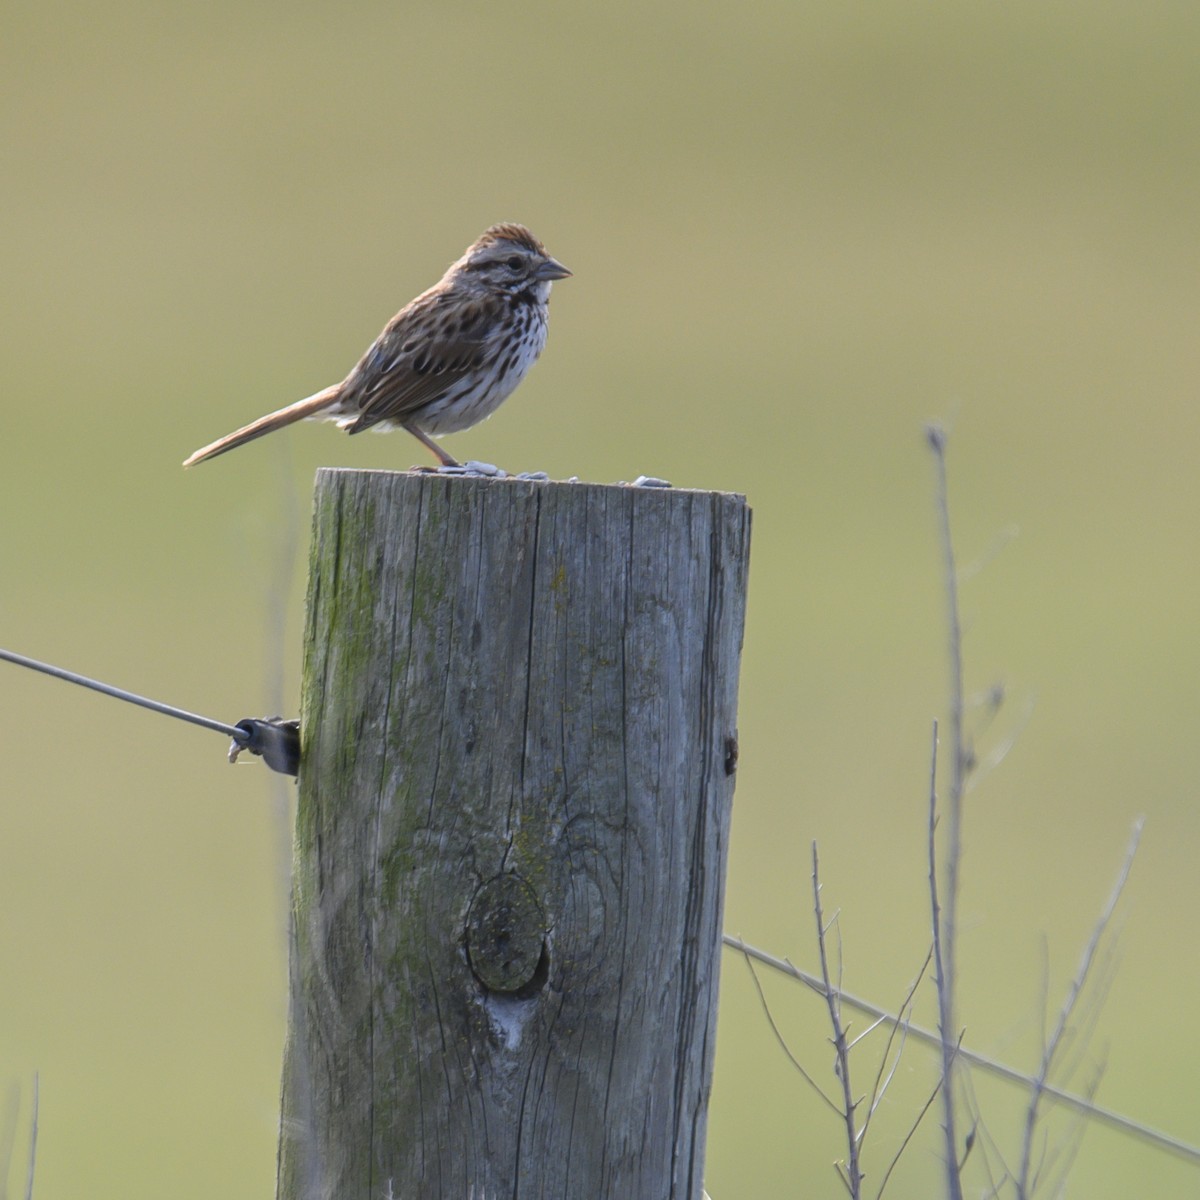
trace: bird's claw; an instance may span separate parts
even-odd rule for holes
[[[442,475],[502,478],[507,477],[507,472],[495,465],[474,460],[470,460],[461,464],[444,464],[432,469],[435,473]]]

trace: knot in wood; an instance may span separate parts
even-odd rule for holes
[[[466,944],[470,966],[477,981],[490,992],[523,996],[533,995],[544,984],[548,971],[545,916],[533,890],[519,875],[508,873],[493,878],[482,884],[473,898],[467,918]]]

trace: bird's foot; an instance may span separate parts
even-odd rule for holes
[[[512,475],[496,465],[475,460],[470,460],[464,463],[445,464],[435,467],[421,468],[426,472],[446,475],[503,479],[507,478],[532,482],[549,482],[549,474],[543,471],[522,472]]]
[[[507,478],[507,472],[495,465],[474,460],[470,460],[464,463],[444,464],[436,468],[436,473],[445,475],[502,478]]]

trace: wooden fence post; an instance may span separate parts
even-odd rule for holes
[[[737,750],[735,717],[751,518],[743,496],[707,492],[322,469],[317,480],[304,670],[289,1033],[283,1079],[278,1196],[283,1200],[695,1199],[700,1196],[713,1057],[724,875]]]

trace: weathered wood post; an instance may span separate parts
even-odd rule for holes
[[[302,758],[296,844],[291,1018],[284,1070],[278,1195],[284,1200],[492,1200],[496,1198],[695,1200],[700,1194],[713,1057],[724,874],[737,750],[735,714],[751,519],[742,496],[702,492],[322,469],[317,479],[302,706]]]

